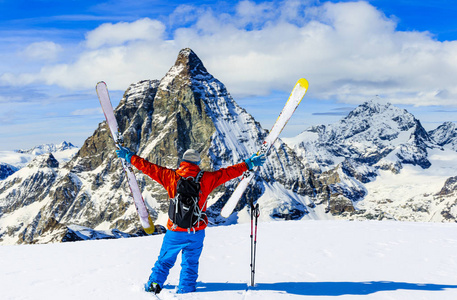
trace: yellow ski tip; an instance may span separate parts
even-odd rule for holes
[[[297,81],[297,85],[299,85],[304,88],[308,89],[309,85],[308,81],[304,78],[302,78]]]
[[[153,234],[155,231],[155,227],[154,223],[149,215],[148,218],[149,227],[143,227],[144,231],[148,234]]]

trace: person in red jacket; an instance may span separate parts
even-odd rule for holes
[[[182,251],[182,261],[178,293],[195,292],[198,273],[198,263],[203,247],[203,242],[208,221],[206,214],[207,196],[218,186],[241,175],[247,170],[251,170],[256,166],[261,166],[265,161],[264,155],[259,156],[255,154],[241,163],[211,172],[202,172],[199,166],[201,159],[198,151],[190,149],[185,152],[178,169],[170,169],[152,163],[136,155],[127,148],[122,147],[115,151],[119,157],[124,159],[128,162],[160,184],[167,190],[170,199],[174,199],[177,195],[177,189],[178,181],[182,178],[199,178],[200,187],[198,201],[198,205],[201,216],[191,228],[183,228],[178,226],[169,218],[167,224],[167,231],[164,238],[158,259],[155,263],[148,281],[145,285],[145,290],[158,294],[162,288],[167,277],[177,258],[178,254]]]

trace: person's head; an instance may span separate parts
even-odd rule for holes
[[[183,161],[184,161],[198,165],[199,165],[201,160],[199,152],[193,149],[188,149],[183,155]]]

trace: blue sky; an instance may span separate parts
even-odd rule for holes
[[[103,119],[94,90],[97,81],[107,81],[115,106],[129,84],[144,79],[160,79],[173,64],[180,49],[190,46],[203,61],[208,70],[225,84],[237,102],[251,113],[267,129],[272,126],[296,80],[303,76],[310,81],[310,90],[282,135],[293,136],[310,126],[335,122],[356,106],[375,97],[407,109],[418,117],[427,129],[435,128],[444,121],[457,121],[457,17],[457,4],[453,1],[395,1],[377,0],[361,2],[296,0],[272,1],[134,1],[121,0],[101,1],[70,0],[66,1],[43,0],[38,1],[0,0],[0,142],[0,150],[27,148],[44,143],[57,143],[66,140],[80,146]]]

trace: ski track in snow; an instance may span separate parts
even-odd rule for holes
[[[457,299],[457,224],[358,221],[282,221],[259,223],[256,268],[256,288],[247,288],[250,277],[250,224],[208,228],[203,252],[200,262],[200,274],[197,292],[178,296],[174,290],[179,281],[180,257],[171,272],[160,299],[365,299]],[[0,288],[3,299],[154,299],[153,295],[144,292],[143,288],[160,249],[163,235],[148,237],[40,245],[0,246]]]

